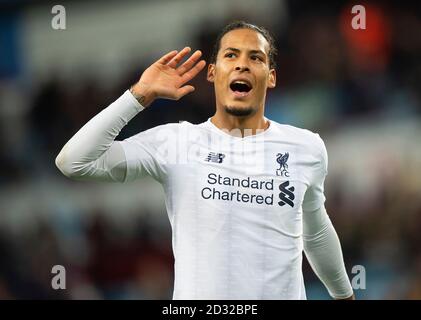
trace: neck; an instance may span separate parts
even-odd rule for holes
[[[265,130],[269,127],[269,121],[265,119],[262,112],[258,112],[253,115],[249,116],[242,117],[230,115],[220,109],[218,109],[214,116],[211,118],[211,122],[217,127],[222,130],[228,130],[232,135],[236,136],[240,135],[243,137],[256,134]]]

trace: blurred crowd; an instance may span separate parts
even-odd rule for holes
[[[410,120],[421,123],[421,13],[415,4],[370,2],[367,6],[367,31],[357,31],[350,28],[352,2],[327,2],[323,5],[305,1],[288,1],[288,22],[279,30],[273,30],[279,53],[277,59],[278,87],[269,91],[265,116],[281,123],[287,123],[319,132],[322,137],[332,137],[344,127],[350,128],[362,122],[376,127],[379,123]],[[169,223],[159,227],[150,222],[152,216],[165,216],[165,212],[145,212],[139,203],[139,214],[133,216],[129,228],[118,228],[99,210],[75,213],[65,218],[46,219],[42,214],[24,233],[16,234],[0,223],[0,298],[119,299],[148,299],[171,298],[173,281],[173,261]],[[357,199],[350,201],[347,186],[340,175],[329,176],[326,190],[328,211],[340,237],[349,275],[353,266],[363,265],[367,273],[366,289],[356,290],[357,299],[421,299],[421,222],[420,177],[417,168],[398,167],[392,177],[386,177],[376,187],[378,196],[365,206],[359,206]],[[12,149],[0,148],[0,194],[11,185],[21,185],[42,177],[66,180],[54,166],[54,159],[66,141],[91,118],[123,93],[152,61],[133,64],[132,72],[112,87],[106,87],[95,76],[79,79],[74,83],[56,76],[34,87],[24,120],[22,146]],[[129,123],[118,136],[119,140],[160,124],[185,120],[195,123],[206,121],[214,112],[213,88],[203,72],[193,81],[196,92],[177,102],[160,100]],[[192,47],[201,49],[208,58],[219,29],[211,29],[204,24],[192,42]],[[303,269],[309,298],[324,299],[328,295],[306,262]],[[68,290],[51,290],[51,266],[58,262],[66,266]],[[230,20],[240,18],[265,26],[265,22],[233,14]],[[382,170],[380,165],[372,170]]]

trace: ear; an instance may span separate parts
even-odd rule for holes
[[[207,75],[207,79],[208,81],[213,83],[214,82],[215,74],[215,65],[213,64],[209,64],[208,66]]]
[[[276,71],[275,69],[271,69],[269,73],[268,84],[268,88],[274,88],[276,85]]]

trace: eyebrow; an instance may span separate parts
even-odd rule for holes
[[[229,51],[238,52],[236,53],[240,52],[240,49],[231,47],[229,47],[224,50],[225,51]],[[264,55],[266,54],[260,50],[251,50],[249,51],[251,54],[255,54],[258,53]]]

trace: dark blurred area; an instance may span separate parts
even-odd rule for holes
[[[330,1],[323,4],[307,1],[262,2],[272,16],[252,12],[247,0],[243,5],[221,5],[218,20],[210,14],[195,24],[186,22],[176,30],[189,29],[189,39],[180,36],[179,45],[201,49],[208,58],[217,34],[224,25],[234,19],[242,19],[267,27],[275,36],[279,53],[277,59],[277,87],[269,91],[266,103],[266,116],[278,122],[291,124],[318,132],[325,141],[329,154],[329,173],[326,183],[327,209],[340,238],[348,272],[352,279],[352,266],[361,265],[366,269],[366,289],[355,290],[358,299],[421,299],[421,32],[421,10],[416,2],[379,2]],[[50,29],[51,5],[36,1],[13,6],[2,4],[0,44],[0,127],[0,299],[166,299],[172,297],[173,275],[173,260],[170,229],[159,188],[149,188],[149,181],[126,185],[73,182],[62,176],[53,162],[65,143],[90,119],[118,97],[139,78],[143,70],[159,57],[155,52],[165,52],[167,48],[144,47],[145,54],[127,56],[127,60],[115,62],[123,71],[117,73],[103,62],[90,66],[84,58],[67,73],[60,69],[72,56],[83,55],[83,50],[57,57],[50,70],[45,73],[39,59],[29,59],[50,49],[38,47],[28,34],[37,30],[36,14],[49,20],[41,28]],[[119,135],[119,140],[160,124],[185,120],[195,123],[206,121],[214,112],[213,88],[203,72],[193,82],[197,91],[177,102],[160,100],[130,122]],[[309,299],[328,299],[327,292],[305,262],[304,273]],[[366,30],[356,30],[351,27],[351,9],[354,4],[365,5],[367,20]],[[67,290],[52,290],[52,265],[66,266]],[[154,2],[140,1],[138,5],[154,12],[168,5],[168,1]],[[66,1],[68,30],[58,32],[72,32],[72,1]],[[105,43],[99,40],[74,38],[74,47],[88,46],[86,41]],[[106,5],[120,7],[134,5],[132,1],[110,2]],[[22,21],[32,21],[35,27],[29,31],[21,26]],[[87,4],[83,15],[89,18],[89,10],[104,10]],[[118,19],[104,32],[111,38]],[[143,31],[129,41],[141,43]],[[157,20],[170,17],[159,14]],[[98,49],[98,56],[107,55]],[[44,7],[50,11],[42,13]]]

